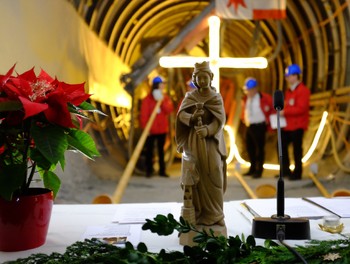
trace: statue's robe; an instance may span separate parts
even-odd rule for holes
[[[226,147],[223,134],[223,129],[225,122],[225,112],[221,95],[213,90],[204,96],[197,89],[187,93],[181,104],[177,114],[176,123],[176,142],[178,147],[178,151],[183,154],[182,175],[182,185],[192,185],[193,199],[196,215],[196,224],[209,225],[219,224],[224,226],[223,201],[223,197],[226,187]],[[198,124],[191,122],[191,117],[195,110],[197,103],[203,103],[204,114],[202,118],[202,124],[208,128],[208,136],[204,138],[200,138],[196,133],[194,126]]]

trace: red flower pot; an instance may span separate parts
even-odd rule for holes
[[[0,199],[0,251],[18,251],[30,249],[38,247],[45,243],[50,220],[53,202],[53,194],[51,190],[43,188],[30,188],[28,193],[13,198],[12,201],[7,201],[1,198]]]

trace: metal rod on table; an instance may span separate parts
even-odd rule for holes
[[[277,183],[277,217],[284,217],[285,203],[284,205],[285,199],[285,195],[283,173],[283,166],[282,145],[281,135],[280,120],[280,109],[277,109],[277,123],[278,143],[278,151],[280,168],[279,177]]]

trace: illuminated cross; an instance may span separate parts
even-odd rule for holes
[[[211,69],[214,75],[213,86],[217,89],[218,93],[220,91],[219,80],[220,80],[219,75],[220,75],[219,70],[221,68],[257,68],[262,69],[267,67],[267,60],[262,57],[238,58],[220,57],[220,21],[219,17],[215,16],[211,16],[208,20],[209,26],[209,57],[178,56],[164,56],[160,58],[159,62],[161,67],[170,68],[193,68],[195,63],[200,63],[204,61],[209,61]]]

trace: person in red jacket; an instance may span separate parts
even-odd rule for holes
[[[309,122],[310,91],[300,79],[300,76],[302,72],[298,64],[290,64],[285,71],[285,78],[289,86],[284,95],[284,109],[280,112],[281,116],[284,116],[286,120],[286,126],[281,131],[282,154],[283,158],[282,164],[283,166],[283,175],[287,177],[291,180],[300,180],[302,177],[302,161],[303,149],[302,147],[304,131],[308,128]],[[293,172],[289,169],[290,161],[288,151],[288,147],[291,143],[293,146],[293,151],[295,167]]]
[[[164,91],[164,82],[162,78],[158,76],[153,79],[152,84],[152,90],[143,100],[141,104],[140,115],[140,126],[144,129],[155,107],[158,100],[162,100],[160,108],[151,127],[149,134],[146,141],[146,176],[149,177],[153,174],[153,155],[154,143],[157,143],[158,156],[159,168],[159,176],[168,177],[166,170],[164,158],[164,147],[166,139],[166,136],[169,131],[169,115],[173,112],[174,108],[173,104],[171,100],[168,95]]]
[[[247,176],[253,176],[253,178],[261,178],[263,171],[263,166],[265,159],[265,143],[266,135],[269,125],[269,117],[273,110],[272,99],[272,95],[258,91],[258,81],[254,78],[250,77],[245,80],[244,88],[245,95],[242,101],[242,114],[241,118],[246,126],[245,142],[249,158],[251,165],[249,171],[242,175]]]

